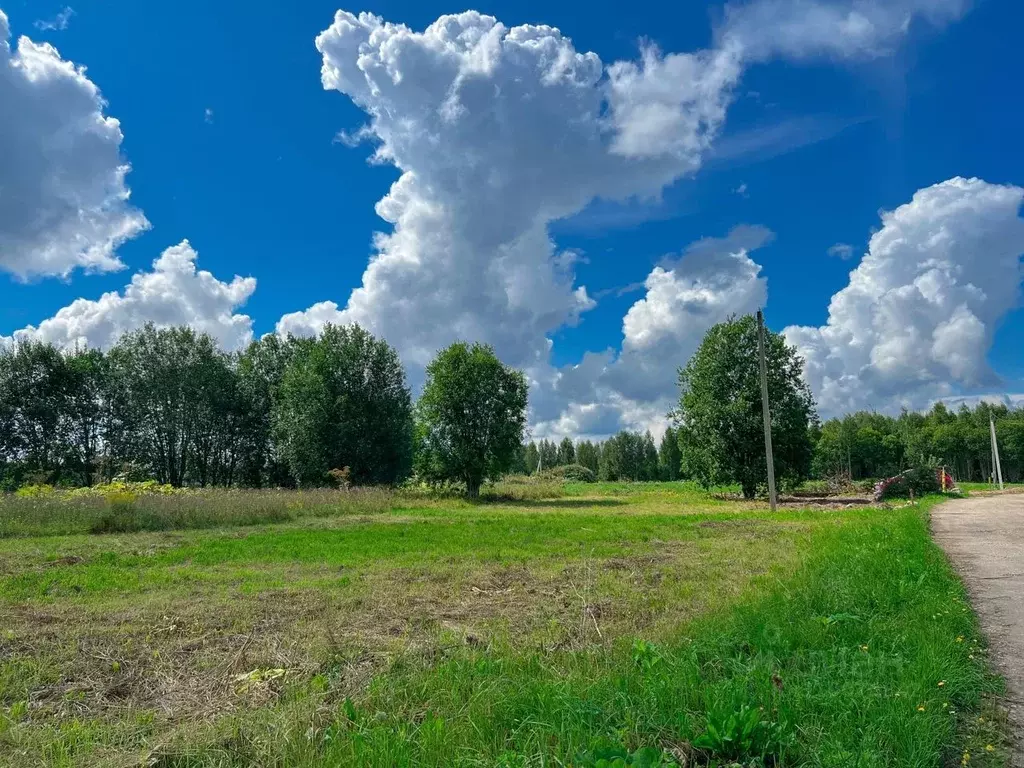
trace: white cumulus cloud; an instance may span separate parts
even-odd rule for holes
[[[152,264],[152,271],[136,273],[123,291],[103,294],[98,300],[78,299],[38,325],[15,331],[12,337],[0,337],[0,344],[29,339],[52,343],[65,349],[80,346],[110,348],[124,332],[135,330],[150,322],[161,327],[188,325],[199,331],[208,333],[226,350],[239,350],[252,340],[252,321],[248,316],[235,313],[249,298],[257,287],[255,278],[235,276],[230,282],[220,281],[209,272],[195,268],[197,254],[187,240],[165,250]]]
[[[396,165],[403,173],[376,210],[393,230],[376,236],[376,254],[343,310],[328,302],[282,318],[279,331],[315,331],[324,321],[357,321],[392,340],[410,363],[422,365],[440,346],[457,337],[490,341],[512,364],[530,365],[547,357],[546,333],[574,322],[595,303],[584,287],[574,285],[574,255],[559,252],[548,233],[549,222],[578,212],[595,197],[652,196],[674,178],[697,167],[708,134],[721,121],[715,106],[689,118],[670,106],[660,150],[641,148],[626,134],[637,126],[639,104],[631,100],[629,83],[649,90],[653,71],[676,68],[651,50],[642,65],[605,69],[595,53],[579,53],[557,29],[541,26],[506,27],[493,18],[473,12],[443,17],[420,33],[370,15],[339,12],[332,26],[316,39],[323,58],[323,86],[346,94],[368,114],[371,122],[357,135],[377,141],[376,159]],[[708,99],[723,101],[725,82],[707,85]],[[696,93],[672,97],[690,102],[704,98]],[[710,66],[694,59],[691,74]]]
[[[110,271],[124,267],[115,254],[119,244],[150,227],[143,214],[128,203],[129,191],[124,179],[130,168],[120,153],[122,134],[118,120],[103,113],[106,105],[96,85],[86,77],[85,70],[62,58],[53,46],[21,37],[12,48],[8,17],[0,9],[0,145],[4,154],[0,167],[0,268],[24,279],[32,276],[67,275],[78,267],[90,271]]]
[[[739,226],[723,238],[706,238],[689,246],[678,259],[668,260],[652,269],[645,282],[646,294],[632,305],[623,319],[623,340],[619,353],[586,354],[580,364],[552,371],[535,385],[534,408],[537,436],[602,435],[624,428],[662,430],[677,397],[677,370],[690,359],[710,327],[735,315],[751,313],[766,304],[767,282],[749,253],[771,241],[773,234],[764,227]]]
[[[924,407],[934,400],[999,383],[986,361],[998,321],[1019,303],[1024,270],[1024,220],[1020,215],[1024,188],[958,177],[917,191],[910,202],[882,215],[882,228],[872,236],[867,253],[851,274],[849,284],[832,297],[827,324],[821,327],[789,327],[784,332],[807,361],[807,378],[824,416],[865,408]]]
[[[534,423],[572,419],[586,429],[609,424],[613,414],[636,421],[652,418],[674,386],[674,367],[684,362],[707,322],[724,312],[745,311],[763,300],[763,281],[742,247],[701,268],[697,254],[648,275],[645,297],[627,315],[622,349],[591,356],[605,361],[608,400],[597,400],[591,390],[567,400],[571,371],[553,371],[548,362],[553,331],[576,323],[596,302],[575,280],[575,254],[560,251],[549,232],[550,223],[577,214],[596,199],[626,201],[655,199],[666,185],[697,170],[714,143],[745,64],[774,56],[869,56],[890,48],[909,29],[865,0],[760,0],[730,9],[711,49],[677,53],[644,48],[638,60],[603,63],[595,52],[580,52],[559,29],[538,25],[507,27],[493,17],[472,11],[441,17],[421,32],[367,13],[337,12],[332,24],[317,37],[323,88],[344,94],[368,115],[364,127],[339,132],[339,144],[375,143],[374,161],[393,165],[402,173],[375,210],[389,226],[379,234],[360,286],[348,297],[328,296],[308,309],[283,316],[278,333],[313,334],[326,323],[358,322],[397,346],[415,382],[434,351],[456,338],[490,342],[507,362],[527,369],[534,383]],[[856,40],[822,33],[843,10],[867,15],[871,28],[856,28]],[[905,18],[918,14],[937,23],[956,14],[936,11],[924,0],[899,0]],[[813,9],[817,23],[801,28],[796,17]],[[636,381],[619,372],[634,369]]]

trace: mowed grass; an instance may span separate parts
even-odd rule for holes
[[[0,542],[0,765],[307,766],[596,766],[618,754],[625,764],[708,765],[927,766],[1005,764],[1004,722],[987,697],[998,691],[961,585],[927,534],[927,504],[886,510],[778,511],[717,500],[684,483],[559,487],[559,498],[535,498],[533,492],[506,488],[481,505],[400,493],[361,509],[324,496],[309,515],[294,505],[286,521],[246,526],[244,509],[197,528],[168,525],[140,532],[33,536],[47,521],[22,517],[18,532]],[[729,722],[748,722],[747,736]]]

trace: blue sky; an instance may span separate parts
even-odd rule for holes
[[[847,286],[872,234],[884,226],[879,214],[909,203],[917,192],[958,176],[1008,188],[1024,185],[1019,49],[1010,30],[1024,28],[1024,7],[1012,0],[981,0],[967,7],[958,0],[904,0],[911,25],[866,52],[800,50],[790,43],[743,40],[750,51],[763,44],[773,52],[751,57],[729,89],[727,111],[693,169],[672,174],[660,194],[617,201],[598,200],[546,224],[557,253],[573,251],[571,287],[585,286],[592,307],[536,326],[551,343],[548,359],[510,351],[531,373],[544,412],[533,417],[541,432],[592,434],[607,426],[649,425],[671,397],[663,372],[648,396],[629,397],[627,387],[581,394],[569,382],[587,353],[613,352],[593,364],[624,377],[623,323],[657,264],[687,264],[686,247],[703,238],[722,238],[739,225],[768,228],[774,236],[749,253],[767,282],[766,314],[771,328],[826,327],[830,299]],[[14,43],[20,35],[54,44],[64,60],[85,66],[123,132],[119,153],[132,166],[124,184],[152,227],[115,248],[124,269],[102,272],[74,269],[64,276],[0,271],[0,337],[41,323],[75,300],[123,290],[134,272],[147,270],[160,253],[187,238],[198,255],[197,265],[225,283],[235,275],[256,278],[256,288],[237,311],[251,317],[254,335],[272,332],[281,317],[329,300],[344,308],[374,253],[374,233],[392,231],[373,208],[402,173],[391,163],[370,163],[373,141],[352,146],[334,139],[367,123],[366,106],[320,84],[321,55],[313,40],[332,24],[337,2],[180,2],[168,5],[109,0],[75,0],[65,29],[39,29],[66,7],[58,3],[2,0]],[[638,60],[649,45],[666,54],[714,49],[728,27],[722,4],[638,2],[628,4],[561,2],[474,3],[506,25],[545,24],[558,27],[578,52],[594,51],[604,64]],[[868,401],[845,396],[829,402],[884,409],[943,395],[1024,391],[1024,315],[1016,299],[1006,299],[993,317],[982,312],[987,359],[995,373],[964,374],[951,363],[948,381],[910,381],[903,390],[889,378]],[[442,14],[464,9],[435,3],[371,2],[346,10],[367,11],[420,32]],[[401,350],[415,380],[422,352],[404,347],[403,328],[381,321],[377,329]],[[569,415],[573,405],[599,410],[614,400],[615,412],[588,420]],[[676,337],[675,346],[661,347],[680,365],[693,344]],[[502,211],[483,208],[474,227],[494,227]],[[446,318],[424,309],[419,323],[444,326]],[[344,315],[373,324],[381,308]],[[855,1],[823,0],[804,6],[858,7]],[[393,284],[373,301],[404,301]],[[966,255],[959,283],[969,283],[973,255]],[[837,243],[852,246],[846,259],[827,253]],[[474,323],[455,323],[453,335],[472,335]],[[937,22],[928,16],[932,5],[953,10]],[[848,379],[872,376],[859,368],[844,372]],[[489,316],[485,306],[472,309],[479,324]],[[686,326],[687,339],[704,329]]]

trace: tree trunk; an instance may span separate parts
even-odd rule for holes
[[[467,486],[467,498],[475,499],[479,497],[481,482],[480,478],[467,478],[466,482]]]
[[[744,482],[742,485],[742,491],[744,499],[750,500],[755,498],[756,492],[756,484]]]

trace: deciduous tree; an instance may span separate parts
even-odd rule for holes
[[[761,391],[758,358],[757,324],[753,316],[743,316],[713,326],[707,333],[700,347],[679,375],[681,395],[677,414],[683,472],[708,486],[723,483],[740,483],[745,498],[752,498],[767,476],[763,431]],[[779,334],[767,332],[765,341],[775,472],[781,483],[797,483],[809,476],[813,451],[808,428],[816,418],[813,399],[803,377],[803,361]]]
[[[418,470],[427,479],[463,481],[470,497],[477,497],[483,480],[501,475],[510,467],[522,442],[526,422],[527,386],[525,375],[501,363],[490,346],[458,342],[439,352],[427,368],[424,389],[417,406]]]

